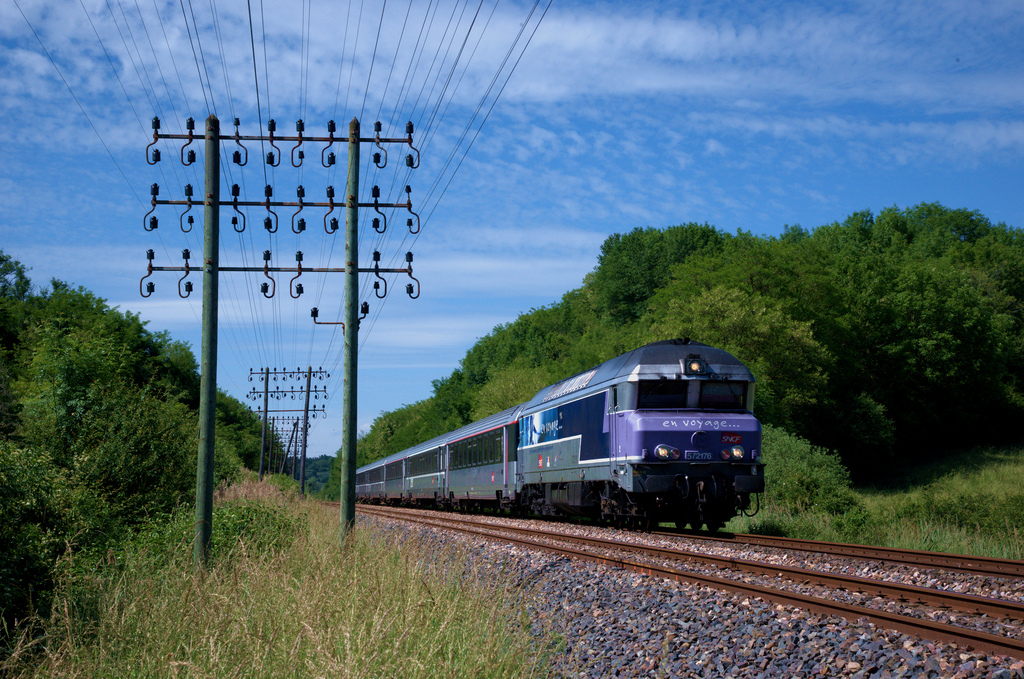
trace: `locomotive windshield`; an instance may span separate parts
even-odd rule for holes
[[[740,381],[704,381],[700,386],[699,409],[745,409],[745,400],[747,389],[747,383]]]
[[[682,409],[687,407],[688,380],[648,380],[639,382],[637,405],[637,410],[664,409]]]

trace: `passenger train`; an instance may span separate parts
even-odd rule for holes
[[[528,401],[357,469],[356,498],[364,502],[470,510],[489,508],[519,516],[576,516],[641,528],[659,522],[673,522],[680,527],[719,529],[732,517],[751,510],[751,496],[764,492],[760,422],[753,416],[754,376],[741,362],[725,351],[684,339],[650,343],[543,389]]]

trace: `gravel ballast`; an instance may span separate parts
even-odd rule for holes
[[[376,518],[359,518],[387,532],[428,534],[431,540],[467,552],[483,576],[509,578],[526,590],[537,629],[553,630],[561,639],[565,648],[554,657],[552,672],[557,677],[892,677],[989,677],[1001,679],[1024,679],[1024,660],[969,651],[954,644],[928,642],[866,623],[852,623],[837,617],[828,617],[695,585],[652,577],[448,531]]]

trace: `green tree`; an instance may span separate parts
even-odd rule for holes
[[[259,459],[262,437],[262,419],[240,401],[218,389],[215,409],[216,413],[216,436],[247,468],[255,470],[259,469]],[[274,436],[273,428],[268,427],[268,439],[266,443],[266,451],[270,449],[270,438]]]
[[[620,324],[634,321],[644,314],[647,300],[666,282],[672,264],[681,262],[697,252],[713,252],[722,248],[726,237],[708,224],[690,223],[662,230],[651,228],[637,228],[625,235],[614,234],[606,239],[602,246],[593,280],[598,310]]]
[[[41,327],[26,381],[22,384],[24,413],[21,436],[28,445],[48,452],[57,466],[70,471],[72,485],[84,489],[82,498],[89,497],[99,521],[118,516],[128,518],[156,510],[169,510],[183,495],[194,479],[194,458],[197,450],[195,413],[179,402],[168,401],[158,387],[136,387],[131,378],[131,360],[126,350],[110,338],[77,331],[66,335],[55,325]]]
[[[27,275],[27,269],[0,248],[0,297],[22,301],[26,300],[31,288],[30,280]]]
[[[481,419],[529,400],[542,388],[555,381],[551,376],[549,366],[525,366],[523,361],[516,361],[494,372],[493,376],[477,392],[472,416],[474,420]]]
[[[763,421],[791,429],[805,427],[808,409],[816,405],[826,392],[828,370],[831,360],[830,353],[815,340],[810,323],[795,320],[784,311],[781,304],[770,298],[725,287],[717,287],[698,296],[669,300],[662,320],[652,326],[648,341],[687,336],[729,351],[749,367],[757,379],[756,406],[759,416]]]

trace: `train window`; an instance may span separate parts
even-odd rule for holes
[[[431,459],[432,453],[422,453],[410,458],[410,476],[419,476],[427,473],[433,471],[431,468]]]
[[[688,380],[666,380],[650,380],[640,381],[637,400],[637,410],[658,409],[682,409],[687,407]]]
[[[740,381],[701,382],[699,407],[710,409],[744,409],[747,383]]]

